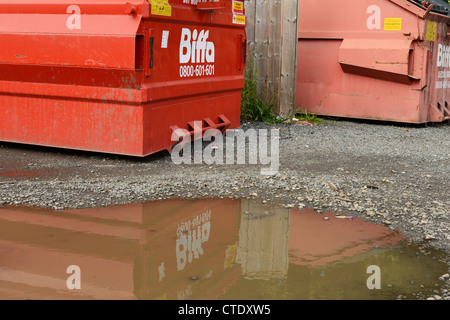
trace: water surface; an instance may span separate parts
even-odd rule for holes
[[[287,209],[250,200],[171,200],[108,208],[56,211],[17,207],[0,208],[0,299],[203,299],[394,299],[399,295],[413,298],[412,294],[418,292],[431,293],[439,284],[438,276],[448,272],[447,265],[438,261],[445,253],[436,251],[428,255],[418,254],[420,249],[409,245],[402,235],[383,226],[371,224],[357,219],[341,219],[332,214],[318,214],[311,210]],[[369,290],[367,286],[367,268],[372,265],[379,266],[381,271],[381,290]],[[70,290],[67,285],[69,266],[79,266],[81,290]]]

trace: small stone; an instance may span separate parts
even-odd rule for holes
[[[331,188],[335,191],[339,191],[339,188],[334,184],[330,181],[328,183],[330,187]]]
[[[424,238],[424,240],[428,241],[436,239],[435,237],[430,235],[426,235]]]
[[[447,272],[447,274],[445,274],[438,278],[440,279],[438,280],[445,281],[450,278],[450,276]]]
[[[327,221],[330,219],[328,217],[324,217],[324,220]]]
[[[367,211],[367,215],[370,217],[374,217],[375,216],[375,212],[371,211]]]

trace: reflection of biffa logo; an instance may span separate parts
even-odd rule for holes
[[[439,44],[438,48],[437,67],[441,67],[448,68],[450,65],[450,46],[447,46]]]
[[[209,36],[209,31],[203,30],[198,33],[196,29],[191,33],[190,29],[184,28],[183,27],[182,32],[180,46],[180,64],[195,63],[215,63],[215,47],[213,42],[207,41]]]
[[[211,227],[210,219],[211,215],[210,210],[192,220],[179,226],[177,233],[178,233],[178,237],[176,241],[177,270],[179,271],[183,270],[188,262],[191,263],[195,257],[197,260],[204,253],[202,245],[209,240]]]

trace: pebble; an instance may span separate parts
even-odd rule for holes
[[[367,211],[367,215],[370,217],[374,217],[376,215],[375,212],[371,211]]]
[[[438,280],[445,281],[450,278],[450,276],[447,272],[447,274],[445,274],[438,278],[440,279]]]

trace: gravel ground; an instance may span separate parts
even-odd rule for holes
[[[407,126],[379,123],[338,120],[331,120],[319,125],[283,124],[273,126],[261,123],[242,124],[243,130],[280,128],[280,171],[276,176],[268,177],[260,174],[261,165],[175,165],[168,154],[162,153],[139,159],[125,157],[3,143],[0,149],[0,205],[24,205],[58,209],[95,207],[174,198],[226,198],[249,197],[290,207],[311,207],[322,213],[328,211],[339,214],[343,214],[386,225],[393,230],[397,230],[413,241],[423,243],[430,247],[450,251],[449,195],[450,185],[450,124],[427,126]]]

